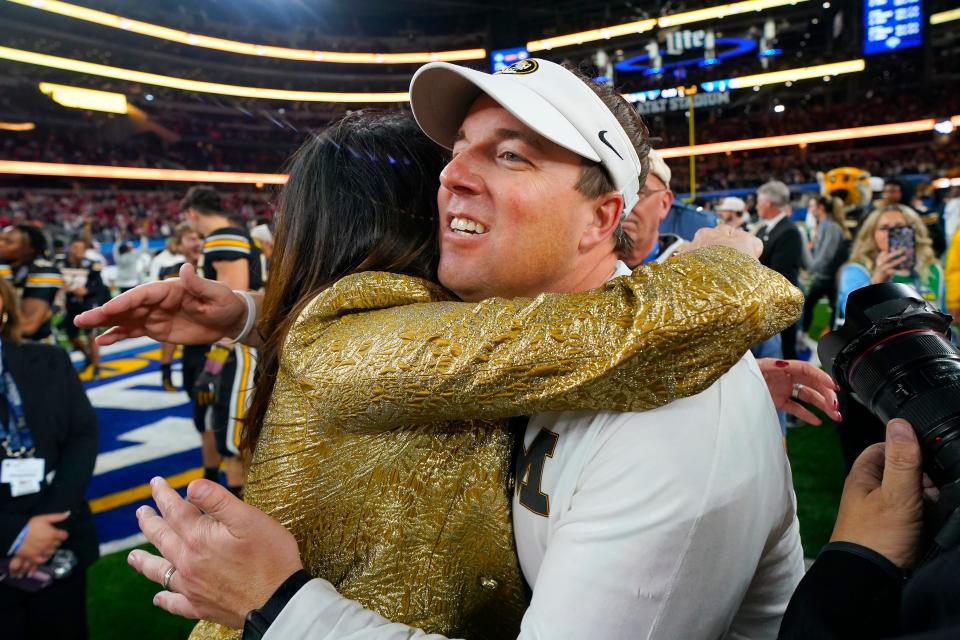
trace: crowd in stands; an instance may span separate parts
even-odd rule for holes
[[[93,238],[99,242],[113,242],[122,238],[136,238],[142,235],[149,238],[165,238],[172,234],[180,214],[179,205],[182,191],[131,191],[115,189],[102,191],[90,190],[77,191],[59,190],[16,190],[0,191],[0,226],[30,222],[41,225],[52,240],[66,241],[80,234],[86,223],[90,221]],[[224,206],[245,222],[271,218],[273,210],[273,190],[224,191]]]

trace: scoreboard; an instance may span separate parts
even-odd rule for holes
[[[864,0],[864,54],[868,55],[896,51],[922,45],[923,20],[922,0]]]

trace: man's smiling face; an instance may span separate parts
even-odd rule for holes
[[[584,230],[592,225],[594,202],[575,188],[583,167],[581,157],[538,135],[490,98],[482,95],[474,103],[464,120],[453,149],[453,158],[442,173],[438,199],[440,215],[440,249],[439,280],[464,300],[475,301],[495,296],[510,297],[531,297],[545,291],[559,291],[564,277],[575,269]]]

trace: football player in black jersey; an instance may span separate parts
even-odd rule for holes
[[[194,424],[201,436],[202,442],[201,452],[205,479],[219,482],[219,470],[221,459],[214,430],[214,422],[206,418],[210,408],[198,402],[194,389],[197,380],[204,368],[210,345],[184,345],[182,355],[182,365],[183,387],[190,397]],[[180,268],[187,263],[197,267],[203,246],[203,239],[194,227],[188,223],[178,225],[172,237],[176,252],[184,259],[172,265],[159,270],[158,279],[165,280],[179,277]],[[176,345],[163,342],[161,360],[162,383],[165,389],[173,392],[178,391],[172,380],[172,360]]]
[[[95,341],[96,329],[84,331],[75,326],[73,320],[75,316],[104,303],[110,298],[110,293],[102,279],[102,264],[86,257],[87,243],[82,239],[78,238],[71,241],[64,256],[58,262],[58,266],[63,276],[65,284],[66,302],[65,306],[66,316],[62,325],[73,347],[83,353],[86,359],[84,369],[92,367],[91,378],[99,378],[99,348]],[[86,333],[85,337],[81,337],[81,332]]]
[[[20,323],[23,339],[52,342],[51,318],[53,314],[53,303],[58,292],[64,285],[64,280],[59,269],[46,258],[47,242],[41,231],[33,226],[22,224],[6,227],[0,235],[0,261],[6,264],[0,265],[0,276],[5,277],[14,285],[20,298]]]
[[[223,466],[227,477],[227,486],[236,494],[241,493],[243,481],[243,466],[240,458],[242,421],[251,397],[256,359],[256,350],[229,340],[211,346],[203,370],[197,378],[194,388],[196,402],[209,407],[207,418],[213,426],[219,452],[224,458]],[[181,204],[187,218],[205,238],[198,268],[203,277],[221,282],[236,290],[259,290],[263,287],[261,254],[243,226],[230,218],[223,210],[220,194],[213,187],[195,186],[189,190]]]

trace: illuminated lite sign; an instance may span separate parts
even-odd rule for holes
[[[516,47],[507,49],[493,50],[490,55],[491,65],[491,72],[495,73],[519,61],[529,58],[530,54],[525,47]]]
[[[705,60],[702,56],[682,59],[663,63],[661,67],[654,68],[645,64],[650,58],[649,53],[629,58],[616,64],[615,69],[621,72],[641,72],[645,75],[659,74],[672,69],[693,66],[710,66],[718,63],[724,59],[744,54],[756,48],[756,42],[748,38],[720,37],[714,39],[718,49],[722,46],[730,47],[722,51],[718,50],[713,58]],[[702,41],[698,45],[703,46]]]
[[[922,0],[864,0],[864,53],[868,55],[896,51],[921,45],[923,21]]]

